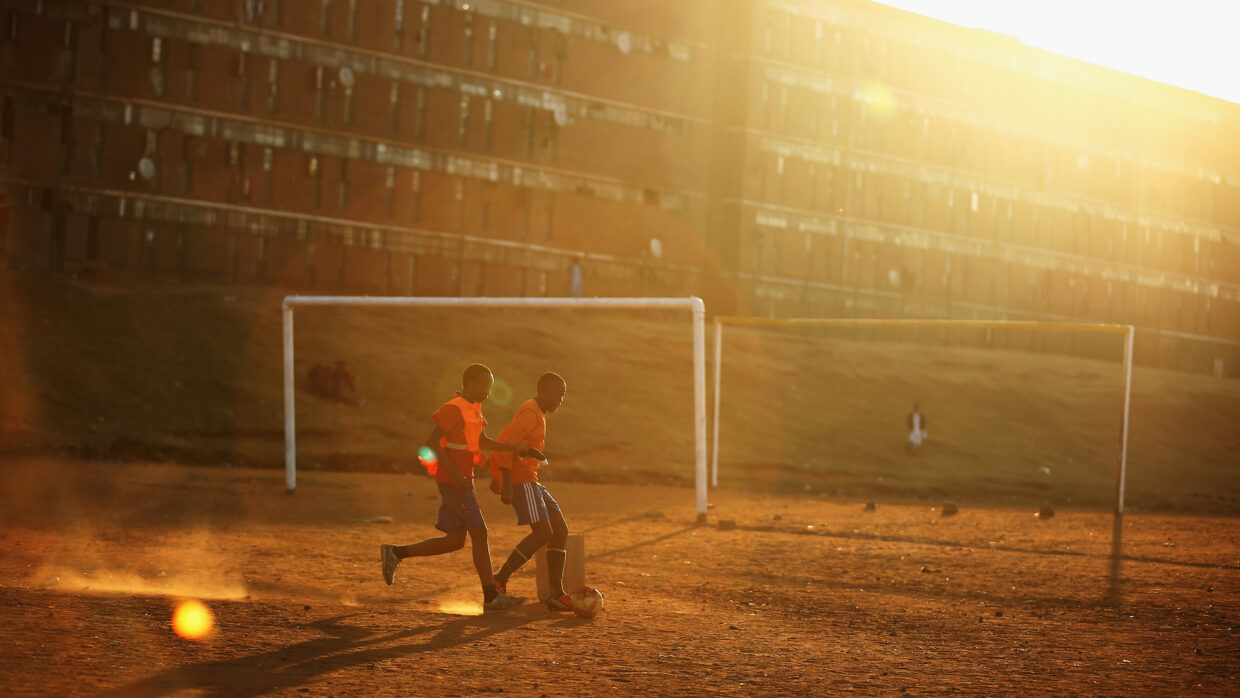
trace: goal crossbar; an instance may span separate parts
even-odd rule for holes
[[[724,326],[781,326],[947,328],[985,329],[990,328],[1073,331],[1124,335],[1123,356],[1123,398],[1114,511],[1113,557],[1118,558],[1125,485],[1131,387],[1134,326],[1118,324],[1026,321],[1002,321],[931,319],[831,318],[775,318],[720,316],[715,318],[714,357],[713,425],[711,455],[711,486],[718,486],[719,437],[722,339]]]
[[[296,472],[293,315],[295,307],[318,306],[349,306],[512,309],[517,308],[561,309],[663,310],[689,311],[692,318],[692,345],[694,388],[694,447],[696,506],[699,520],[704,520],[707,510],[705,361],[705,307],[701,298],[609,298],[429,297],[327,296],[307,296],[294,295],[283,298],[283,374],[284,390],[286,487],[291,494],[296,488]]]

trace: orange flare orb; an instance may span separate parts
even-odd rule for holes
[[[213,615],[205,605],[195,600],[190,600],[182,603],[177,607],[173,615],[172,622],[173,629],[180,637],[191,640],[200,640],[207,636],[213,628],[214,624]]]

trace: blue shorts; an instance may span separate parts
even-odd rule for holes
[[[464,497],[459,497],[448,484],[437,483],[442,499],[435,528],[447,533],[459,532],[485,526],[485,522],[473,489]]]
[[[561,509],[556,501],[545,487],[538,482],[531,483],[517,483],[512,485],[513,497],[513,505],[518,517],[518,525],[529,525],[535,522],[549,520],[549,510],[553,510],[562,515]]]

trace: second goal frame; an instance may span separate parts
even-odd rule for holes
[[[978,329],[996,328],[1058,331],[1072,331],[1123,335],[1123,396],[1115,495],[1112,556],[1119,558],[1124,503],[1133,353],[1134,326],[1117,324],[1029,321],[1002,321],[930,319],[832,318],[773,318],[720,316],[715,318],[712,439],[711,450],[711,485],[718,486],[719,435],[723,329],[725,325],[734,326],[863,327]]]

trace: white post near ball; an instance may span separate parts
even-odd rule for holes
[[[582,590],[586,585],[585,568],[585,547],[584,534],[577,534],[569,533],[565,546],[566,558],[563,581],[565,592],[572,593]],[[550,598],[550,587],[546,554],[546,545],[535,554],[536,577],[537,594],[540,601],[545,602]]]

